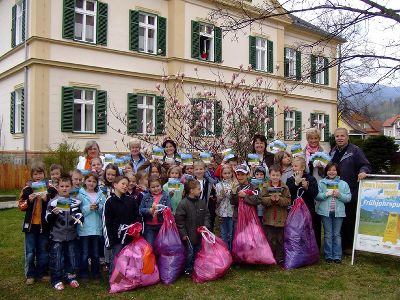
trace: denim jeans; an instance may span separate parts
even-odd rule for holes
[[[25,274],[26,278],[42,278],[47,272],[48,263],[49,259],[48,247],[49,235],[44,233],[36,232],[25,232]]]
[[[186,242],[186,246],[187,254],[185,268],[185,273],[189,273],[191,275],[193,271],[194,263],[196,256],[200,249],[201,245],[200,243],[197,245],[193,245]]]
[[[111,249],[111,258],[109,270],[109,275],[110,277],[112,273],[115,265],[114,261],[117,254],[122,250],[125,245],[123,245],[119,243],[119,244],[114,245]]]
[[[145,223],[144,228],[143,236],[149,244],[153,247],[154,242],[156,238],[161,227],[161,223],[160,225],[150,225],[146,224]]]
[[[89,236],[80,236],[81,255],[80,274],[80,278],[89,278],[89,270],[88,259],[91,258],[91,274],[93,278],[100,278],[100,273],[99,250],[99,236],[95,235]]]
[[[342,259],[342,248],[341,233],[341,229],[342,223],[344,218],[340,217],[335,217],[335,212],[330,212],[329,217],[321,216],[324,229],[324,253],[325,259]]]
[[[76,273],[79,268],[79,257],[77,253],[78,241],[76,240],[72,240],[70,241],[57,242],[53,241],[51,242],[50,255],[51,284],[54,286],[55,284],[64,280],[68,283],[76,279]]]
[[[229,251],[233,250],[232,249],[233,231],[233,221],[232,217],[222,217],[221,228],[221,237],[224,242],[225,242],[227,246]]]

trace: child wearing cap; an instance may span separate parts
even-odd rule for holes
[[[233,217],[234,229],[238,216],[238,212],[239,198],[243,198],[244,202],[250,205],[257,206],[259,203],[259,199],[258,194],[250,195],[244,191],[249,190],[256,191],[255,187],[250,183],[249,184],[248,176],[250,172],[249,167],[245,164],[241,164],[235,167],[235,172],[238,183],[239,184],[232,187],[232,191],[230,203],[234,206]]]
[[[259,165],[255,167],[254,172],[254,178],[257,179],[261,180],[264,182],[265,182],[267,173],[267,169],[263,166],[261,165]],[[262,204],[259,204],[257,207],[257,213],[260,220],[261,225],[264,213],[264,208]],[[256,189],[260,191],[260,189],[258,188]]]

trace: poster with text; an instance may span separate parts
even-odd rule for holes
[[[360,182],[359,198],[356,231],[355,249],[365,251],[400,256],[400,180],[364,180]]]

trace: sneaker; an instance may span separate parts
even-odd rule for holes
[[[45,282],[49,282],[50,280],[50,276],[44,276],[40,278],[40,281]]]
[[[334,261],[332,259],[328,258],[324,260],[326,261],[324,262],[328,263],[332,263]]]
[[[73,280],[68,284],[73,288],[78,288],[79,287],[79,283],[75,280]]]
[[[341,260],[339,259],[335,259],[334,262],[336,264],[341,264]]]
[[[192,277],[192,272],[188,271],[185,271],[184,274],[190,277],[191,275]]]
[[[63,283],[61,282],[59,282],[54,285],[54,289],[58,290],[59,291],[64,290],[64,288],[65,288]]]
[[[30,285],[34,284],[34,278],[27,278],[26,281],[26,285]]]

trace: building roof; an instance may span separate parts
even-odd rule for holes
[[[396,115],[384,121],[383,126],[384,127],[389,127],[393,126],[393,123],[397,121],[400,117],[400,114],[399,114],[397,115]]]
[[[356,132],[360,134],[373,135],[379,135],[381,134],[382,122],[378,120],[370,120],[370,118],[362,114],[357,113],[353,113],[349,115],[345,114],[342,115],[342,119],[351,127],[355,130],[353,131]],[[371,127],[367,128],[365,128],[360,124],[364,124],[362,123],[366,123]]]

